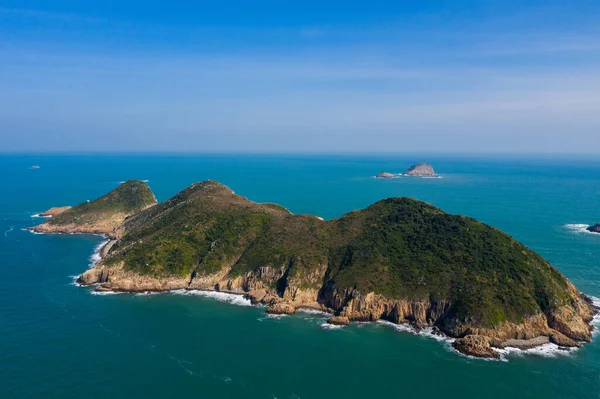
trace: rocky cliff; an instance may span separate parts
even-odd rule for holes
[[[308,307],[332,313],[331,323],[346,324],[352,321],[375,321],[381,319],[400,324],[409,323],[416,328],[433,327],[456,340],[456,350],[475,356],[495,357],[497,353],[491,348],[509,345],[526,347],[551,341],[563,346],[576,346],[591,339],[591,320],[597,309],[568,280],[542,258],[504,233],[470,218],[448,214],[426,203],[406,198],[393,198],[381,201],[363,210],[351,212],[335,220],[325,221],[309,215],[294,215],[278,205],[256,203],[238,195],[219,183],[209,181],[192,185],[169,200],[128,217],[115,231],[114,238],[102,251],[102,260],[77,279],[82,284],[97,284],[100,290],[129,291],[161,291],[179,289],[215,290],[246,295],[255,303],[266,304],[270,313],[293,313],[297,308]]]

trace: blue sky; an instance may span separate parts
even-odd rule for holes
[[[230,152],[441,152],[600,153],[600,4],[596,1],[397,1],[391,2],[311,1],[196,2],[184,1],[0,1],[0,151],[185,151]]]

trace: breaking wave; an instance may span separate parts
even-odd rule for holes
[[[101,260],[101,258],[100,253],[102,249],[109,241],[110,240],[106,239],[101,242],[95,247],[93,252],[89,259],[89,264],[90,268],[92,267]]]
[[[577,233],[584,233],[589,234],[600,235],[600,233],[592,232],[588,230],[587,229],[591,226],[588,224],[566,224],[563,226],[567,229]]]
[[[224,302],[242,306],[252,306],[251,301],[243,296],[238,294],[233,294],[215,291],[188,290],[182,289],[170,291],[170,293],[175,294],[193,296],[198,296],[210,298],[215,299],[221,302]]]

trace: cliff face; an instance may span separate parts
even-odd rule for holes
[[[449,336],[457,338],[456,349],[475,356],[495,356],[492,347],[532,345],[550,341],[565,346],[577,346],[579,341],[590,341],[591,335],[590,322],[596,310],[560,273],[539,256],[500,231],[466,217],[450,215],[428,204],[405,198],[383,200],[361,211],[353,211],[336,220],[324,221],[309,215],[293,215],[284,208],[273,204],[259,204],[237,195],[218,182],[196,183],[169,200],[128,217],[115,231],[115,239],[102,252],[102,261],[79,277],[81,284],[99,284],[98,289],[121,291],[159,291],[179,289],[217,290],[247,295],[255,303],[264,303],[272,313],[293,313],[298,307],[308,307],[333,313],[332,323],[345,324],[351,321],[374,321],[382,319],[397,323],[409,323],[418,328],[434,326]]]
[[[420,163],[410,166],[404,173],[404,175],[413,176],[430,176],[435,175],[434,169],[431,165],[424,163]]]
[[[127,181],[107,194],[91,202],[85,202],[74,207],[67,207],[51,208],[41,216],[53,216],[43,224],[33,227],[33,231],[44,233],[67,233],[101,234],[116,237],[115,229],[122,224],[127,217],[157,204],[155,197],[146,183],[138,181]]]

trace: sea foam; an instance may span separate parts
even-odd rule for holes
[[[587,229],[591,226],[588,224],[579,224],[575,223],[573,224],[566,224],[563,226],[567,229],[577,233],[584,233],[589,234],[600,235],[600,233],[592,232],[588,230]]]
[[[250,306],[252,305],[250,300],[245,298],[241,295],[214,291],[190,290],[181,289],[177,290],[170,291],[170,293],[174,294],[198,296],[215,299],[221,302],[224,302],[242,306]]]

